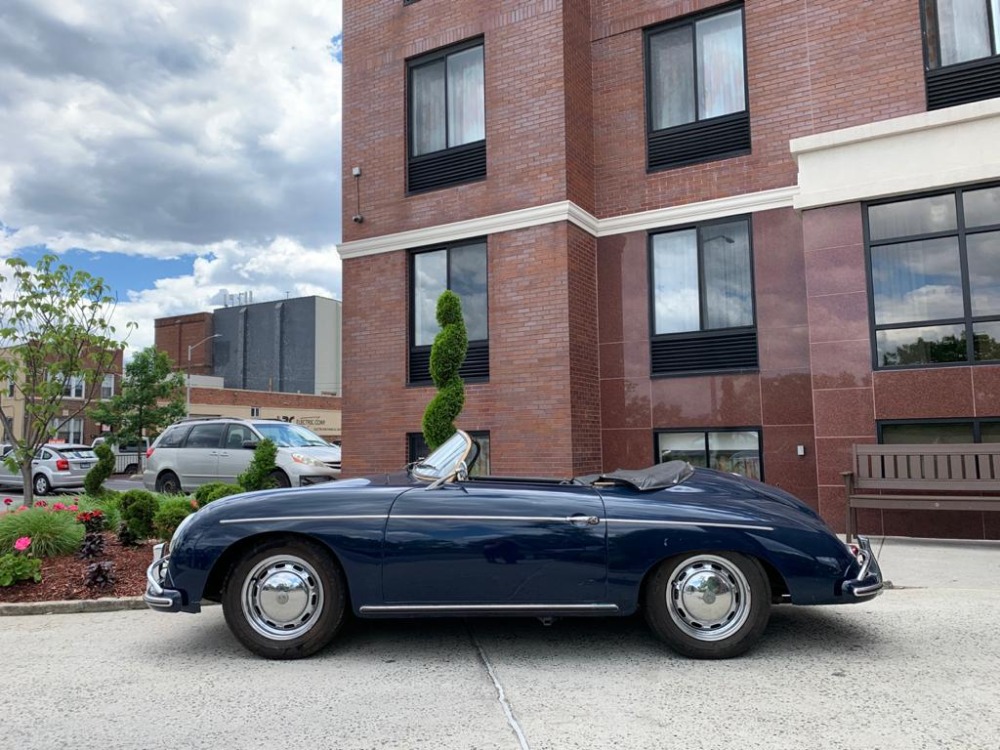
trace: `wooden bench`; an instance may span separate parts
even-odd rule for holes
[[[982,443],[978,444],[897,444],[893,445],[859,444],[853,446],[853,471],[842,473],[848,497],[846,533],[847,542],[857,535],[857,508],[926,510],[1000,511],[1000,443]]]

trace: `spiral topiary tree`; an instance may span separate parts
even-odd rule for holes
[[[430,374],[438,391],[425,410],[422,423],[423,436],[430,449],[434,450],[456,432],[455,420],[463,409],[465,400],[464,383],[459,374],[467,353],[468,339],[459,296],[447,289],[438,299],[436,310],[437,322],[441,328],[432,345],[430,361]]]

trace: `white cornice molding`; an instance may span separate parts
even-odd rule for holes
[[[472,219],[386,235],[340,244],[338,251],[342,259],[353,258],[439,244],[559,222],[569,222],[595,237],[601,237],[670,226],[792,206],[797,188],[793,186],[755,193],[745,194],[603,219],[598,219],[572,201],[564,201]]]
[[[790,143],[790,149],[798,164],[799,191],[793,204],[797,210],[877,198],[996,178],[1000,171],[1000,99],[992,99],[794,139]]]

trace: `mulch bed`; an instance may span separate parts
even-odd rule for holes
[[[130,597],[143,595],[146,584],[145,572],[152,560],[152,542],[145,543],[138,547],[122,547],[114,534],[105,531],[105,552],[93,560],[79,558],[74,554],[61,557],[43,559],[41,568],[42,580],[39,584],[32,581],[20,582],[9,587],[0,587],[0,603],[17,603],[91,599],[106,597]],[[95,562],[109,561],[113,563],[114,585],[105,588],[89,587],[85,585],[85,577],[88,566]]]

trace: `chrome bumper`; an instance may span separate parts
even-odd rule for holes
[[[857,600],[871,599],[881,593],[883,588],[883,579],[881,571],[868,538],[863,536],[858,536],[859,556],[861,563],[861,567],[856,577],[843,582],[843,592],[845,596]]]
[[[164,588],[165,575],[164,571],[169,561],[169,555],[164,554],[165,544],[161,543],[153,546],[153,562],[146,570],[147,587],[142,599],[150,608],[161,611],[180,611],[183,603],[181,592]]]

